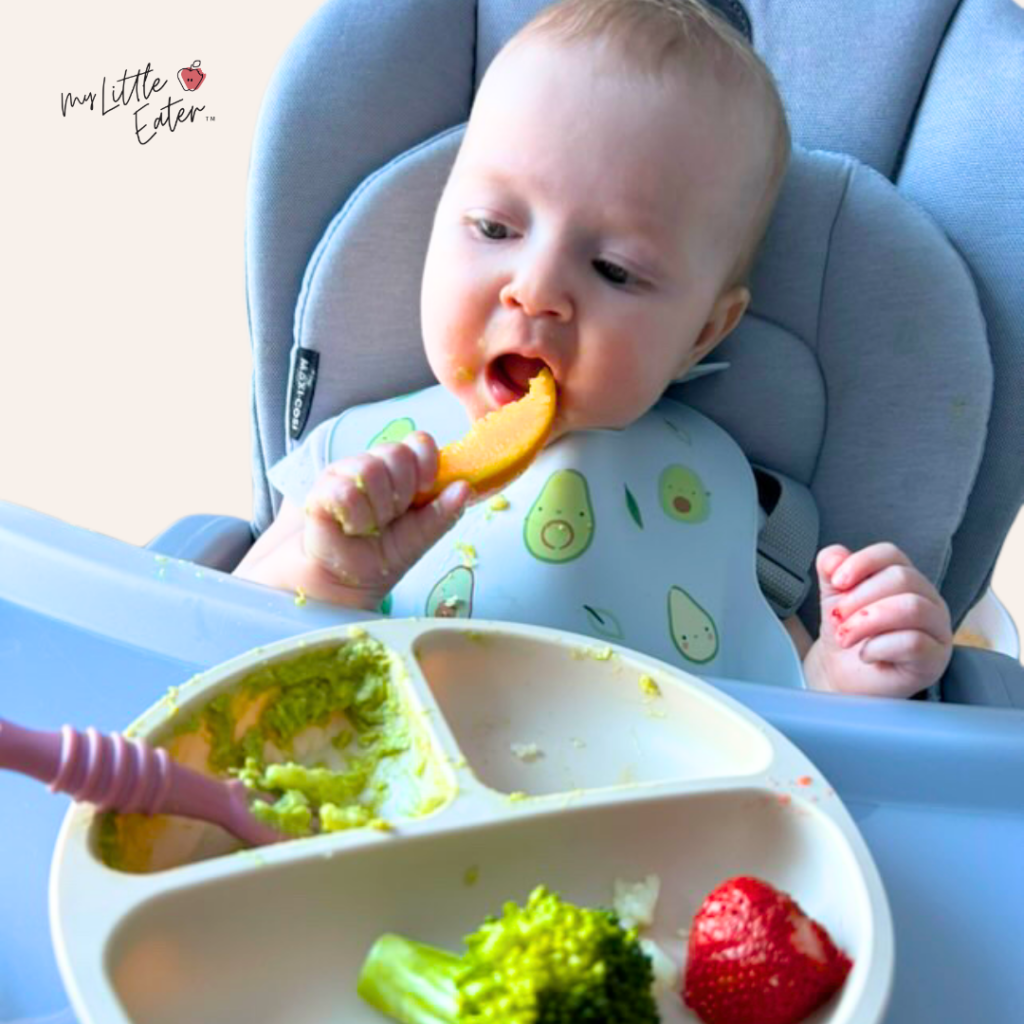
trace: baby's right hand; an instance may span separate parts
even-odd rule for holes
[[[398,443],[387,443],[328,465],[307,496],[302,544],[305,558],[329,579],[331,593],[309,595],[374,611],[406,571],[451,528],[463,511],[472,490],[463,480],[451,484],[433,501],[418,509],[411,508],[414,495],[428,489],[438,474],[438,448],[431,435],[417,431]]]

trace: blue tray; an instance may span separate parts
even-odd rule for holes
[[[896,983],[887,1021],[897,1024],[962,1024],[969,1021],[1012,1024],[1022,1018],[1024,983],[1020,952],[1024,913],[1024,711],[826,696],[725,681],[721,687],[781,730],[807,753],[842,796],[872,851],[889,896],[896,933]],[[69,526],[0,502],[0,715],[36,728],[57,728],[65,722],[119,730],[173,685],[244,650],[288,635],[369,616],[308,604],[299,608],[291,597]],[[0,1022],[74,1024],[53,956],[48,929],[47,880],[52,850],[68,801],[46,794],[37,783],[5,771],[0,777]]]

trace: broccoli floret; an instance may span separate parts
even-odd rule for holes
[[[650,960],[639,944],[635,930],[622,929],[613,910],[577,908],[541,886],[532,891],[524,907],[507,902],[500,917],[489,917],[479,929],[465,938],[465,951],[461,956],[388,933],[377,940],[362,967],[357,991],[369,1004],[403,1024],[585,1024],[655,1024],[660,1020],[652,992],[653,973]]]

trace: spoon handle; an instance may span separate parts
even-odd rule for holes
[[[250,845],[262,845],[282,839],[281,834],[253,818],[249,808],[250,793],[239,780],[222,780],[206,776],[174,761],[165,749],[153,747],[139,739],[127,740],[117,732],[106,736],[91,728],[81,732],[65,724],[60,731],[36,731],[0,719],[0,767],[18,771],[47,784],[53,792],[65,792],[77,800],[92,803],[101,811],[116,810],[122,813],[172,814],[204,820],[222,826]]]

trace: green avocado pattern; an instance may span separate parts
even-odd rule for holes
[[[401,441],[409,434],[415,430],[415,423],[410,417],[403,417],[391,421],[369,441],[367,448],[371,448],[377,444],[388,443],[396,443]]]
[[[427,599],[425,613],[428,617],[449,618],[471,618],[474,587],[474,575],[472,569],[467,566],[457,566],[440,579],[433,587]]]
[[[625,497],[627,508],[630,515],[633,520],[640,529],[644,528],[642,513],[634,495],[627,485],[624,485]]]
[[[707,519],[710,512],[710,496],[696,472],[680,463],[666,466],[659,477],[659,498],[662,509],[668,517],[677,521],[691,523],[700,523]]]
[[[711,616],[684,590],[677,586],[672,586],[668,594],[668,612],[670,635],[675,646],[685,659],[696,664],[704,664],[710,661],[717,655],[719,647],[718,630]]]
[[[549,477],[524,520],[524,542],[529,552],[539,560],[554,563],[563,563],[573,560],[583,554],[591,544],[595,529],[594,515],[586,479],[577,470],[558,470]]]
[[[688,431],[668,418],[663,418],[663,421],[675,436],[678,439],[687,445],[692,447],[692,440]]]
[[[586,613],[589,627],[595,632],[602,636],[616,640],[621,640],[625,637],[621,624],[615,614],[606,608],[597,608],[584,604],[583,608]]]

